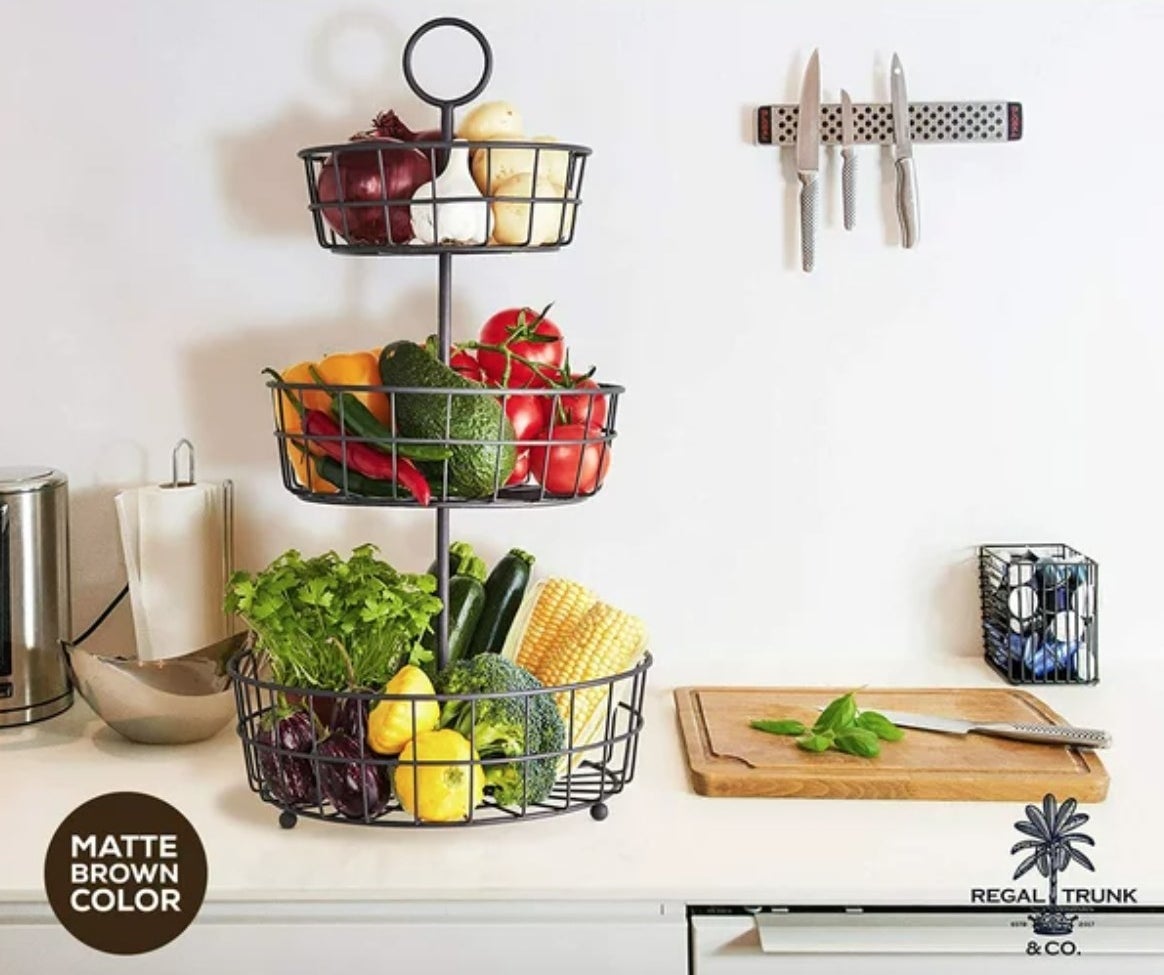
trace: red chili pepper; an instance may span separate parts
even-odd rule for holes
[[[338,439],[341,434],[341,427],[331,416],[318,410],[305,410],[302,430],[310,442],[315,444],[326,454],[359,474],[376,480],[397,482],[411,494],[420,505],[428,505],[431,500],[431,488],[421,471],[407,458],[396,458],[373,449],[365,444],[349,440],[345,443]]]

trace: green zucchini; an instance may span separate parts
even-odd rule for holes
[[[475,632],[486,604],[485,590],[481,582],[469,576],[455,575],[449,581],[448,631],[448,664],[453,663],[467,656]],[[431,631],[422,638],[422,646],[436,654],[436,633]]]
[[[463,541],[452,542],[449,549],[449,570],[450,578],[457,576],[469,576],[484,584],[486,577],[486,569],[484,561],[477,556],[471,544]],[[427,572],[435,577],[438,571],[438,562],[434,559]]]
[[[477,625],[470,651],[471,656],[487,652],[500,652],[529,582],[534,556],[520,549],[513,548],[497,563],[484,584],[486,603],[484,611]]]

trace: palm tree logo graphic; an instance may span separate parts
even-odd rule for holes
[[[1090,871],[1095,869],[1090,859],[1075,846],[1081,844],[1096,845],[1091,837],[1077,830],[1090,819],[1087,814],[1077,812],[1077,801],[1070,797],[1060,806],[1053,795],[1045,794],[1041,808],[1032,804],[1026,806],[1026,819],[1015,822],[1015,829],[1028,837],[1012,846],[1011,855],[1030,850],[1015,870],[1014,879],[1019,879],[1034,868],[1049,881],[1049,894],[1046,908],[1036,915],[1030,916],[1035,934],[1051,936],[1071,935],[1078,915],[1068,915],[1058,907],[1058,877],[1074,861]]]

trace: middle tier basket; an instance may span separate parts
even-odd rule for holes
[[[572,503],[595,496],[607,476],[623,387],[569,374],[568,359],[559,375],[522,361],[531,374],[519,388],[507,366],[494,387],[466,379],[456,367],[452,337],[452,258],[457,254],[530,253],[565,247],[573,241],[589,148],[547,139],[455,139],[454,110],[481,95],[492,73],[492,50],[480,30],[459,18],[438,18],[423,25],[408,39],[403,58],[404,77],[417,97],[440,110],[440,130],[413,134],[390,112],[376,117],[373,129],[344,144],[303,149],[311,218],[319,245],[336,254],[391,256],[430,254],[438,256],[437,331],[425,344],[397,340],[371,353],[354,353],[380,382],[331,383],[307,364],[269,379],[281,476],[286,489],[306,501],[353,506],[432,507],[435,516],[436,594],[445,608],[433,620],[437,685],[449,666],[450,510],[460,507],[526,507]],[[500,693],[388,693],[386,688],[335,690],[294,686],[276,681],[261,644],[253,641],[230,661],[249,786],[264,801],[280,809],[279,824],[290,829],[300,817],[374,826],[436,827],[520,821],[587,809],[596,821],[607,817],[606,801],[634,778],[647,672],[652,662],[643,633],[609,673],[568,684],[544,687],[528,672],[529,686]],[[456,99],[440,99],[419,85],[412,72],[413,48],[428,32],[445,27],[467,31],[480,45],[485,66],[477,86]],[[375,748],[377,715],[391,714],[409,742],[407,748]],[[488,715],[509,731],[501,746],[482,747],[481,722]],[[399,189],[405,168],[430,177],[430,189],[406,195]],[[425,809],[425,787],[439,780],[451,807]],[[523,434],[519,416],[533,412],[543,421]],[[460,166],[459,188],[444,176]],[[502,653],[498,665],[517,667]]]

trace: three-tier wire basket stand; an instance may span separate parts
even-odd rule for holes
[[[335,691],[290,686],[274,681],[260,649],[250,646],[230,661],[249,787],[280,811],[279,824],[291,829],[300,817],[374,826],[437,827],[489,824],[552,816],[587,809],[597,821],[607,817],[607,798],[622,791],[634,776],[650,652],[622,673],[580,683],[511,691],[504,695],[467,694],[389,695],[382,688]],[[280,377],[270,381],[284,487],[308,502],[360,506],[430,507],[435,510],[437,595],[449,607],[450,512],[459,507],[522,507],[580,502],[599,492],[609,463],[622,387],[610,384],[509,390],[475,386],[345,385],[285,381]],[[456,254],[549,252],[572,243],[589,148],[565,143],[455,140],[454,110],[478,98],[492,77],[492,48],[478,27],[458,18],[436,18],[416,29],[403,50],[403,73],[414,94],[440,111],[440,138],[411,141],[368,139],[301,150],[317,242],[335,254],[388,256],[430,254],[438,257],[438,323],[435,352],[448,365],[452,348],[452,259]],[[392,701],[410,712],[414,739],[431,707],[456,702],[468,709],[474,729],[480,708],[508,696],[525,719],[524,747],[505,756],[428,759],[375,753],[366,743],[369,710]],[[389,195],[387,175],[399,153],[420,152],[429,163],[433,184],[456,148],[483,154],[484,188],[480,196],[432,197],[419,212],[431,212],[435,243],[410,240],[408,217],[417,214],[412,199]],[[448,27],[467,31],[481,47],[484,71],[475,87],[457,98],[440,99],[418,84],[411,65],[416,44],[431,30]],[[444,426],[418,437],[393,429],[387,436],[366,434],[348,420],[353,399],[372,394],[386,398],[392,419],[417,407],[444,415]],[[464,807],[454,815],[428,815],[419,797],[424,780],[437,772],[467,785]],[[514,395],[531,396],[543,403],[549,426],[536,439],[518,441],[505,415],[507,400]],[[420,496],[400,476],[371,484],[352,459],[355,451],[373,449],[396,470],[414,461],[429,486]],[[440,222],[457,207],[483,207],[487,239],[464,243],[441,239]],[[534,167],[524,191],[493,189],[494,152],[526,153]],[[331,433],[306,429],[295,405],[322,391],[334,405],[338,429]],[[379,176],[379,195],[345,199],[345,168]],[[434,622],[437,671],[449,664],[449,614],[443,609]],[[535,715],[550,704],[562,720],[557,738],[534,733]],[[466,436],[456,425],[463,414],[485,412],[497,425]],[[507,770],[509,788],[502,798],[489,789],[491,767]],[[347,750],[325,747],[336,718],[349,734]],[[497,238],[497,204],[509,204],[510,225],[502,243]],[[513,468],[520,449],[544,467],[524,475]],[[302,720],[290,725],[276,719],[296,707]]]

